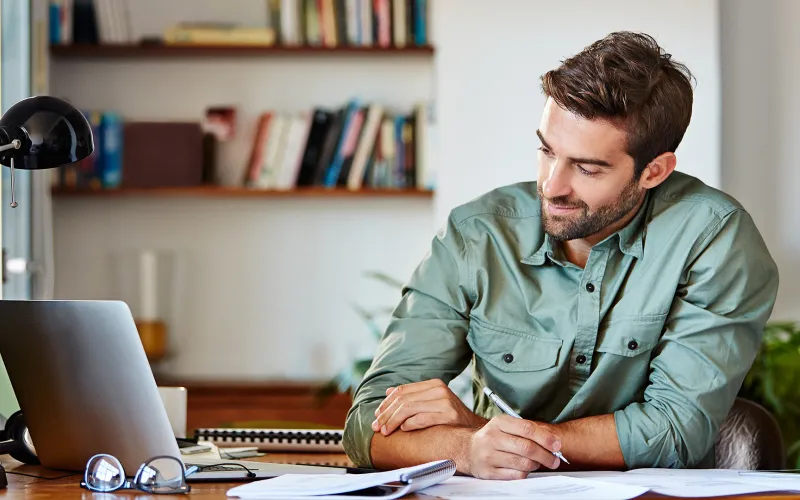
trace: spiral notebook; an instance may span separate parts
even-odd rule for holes
[[[388,500],[396,499],[408,494],[440,483],[452,477],[456,471],[456,463],[451,460],[443,460],[390,471],[362,474],[322,474],[318,475],[300,474],[285,474],[272,479],[260,480],[232,488],[227,491],[227,496],[245,499],[273,499],[277,498],[297,500],[321,499],[326,497],[349,500],[373,499],[378,498]]]
[[[200,428],[195,430],[194,437],[199,441],[208,441],[219,447],[227,447],[248,445],[257,446],[259,451],[286,452],[314,452],[343,453],[343,430],[311,429],[244,429],[222,428]]]

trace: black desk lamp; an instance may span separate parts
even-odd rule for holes
[[[59,167],[82,160],[92,154],[94,147],[93,135],[89,122],[81,112],[66,101],[50,96],[36,96],[21,100],[12,106],[0,119],[0,164],[11,167],[11,207],[16,208],[14,188],[14,169],[37,170]]]
[[[89,156],[94,151],[94,142],[90,124],[82,113],[66,101],[49,96],[36,96],[17,101],[0,119],[0,164],[11,167],[11,207],[16,208],[14,188],[14,169],[35,170],[55,168],[79,161]],[[8,454],[26,463],[37,462],[22,414],[18,411],[11,415],[7,421],[4,429],[0,430],[0,454]],[[5,471],[0,464],[0,489],[7,486]]]

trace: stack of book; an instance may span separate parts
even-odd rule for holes
[[[82,44],[87,43],[118,44],[131,43],[135,41],[131,22],[130,7],[128,0],[50,0],[49,7],[49,40],[51,44]]]
[[[282,44],[334,47],[342,46],[385,47],[423,46],[428,44],[428,0],[268,0],[270,24]]]
[[[260,115],[243,184],[249,188],[286,190],[311,186],[357,190],[362,188],[433,189],[432,180],[427,164],[428,111],[425,104],[417,104],[411,113],[395,113],[378,103],[363,103],[355,99],[338,109],[315,108],[303,113],[286,113],[267,111]]]
[[[428,45],[428,0],[265,0],[266,18],[237,23],[193,22],[179,22],[166,29],[161,40],[164,44],[235,45],[341,47],[345,46],[386,48]],[[131,20],[135,0],[50,0],[50,44],[115,44],[138,43]]]

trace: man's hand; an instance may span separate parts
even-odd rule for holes
[[[561,446],[560,438],[543,426],[529,420],[519,419],[505,415],[501,415],[494,418],[474,433],[469,443],[467,458],[467,473],[477,478],[510,480],[527,478],[528,473],[536,470],[543,466],[553,470],[560,466],[560,460],[551,453],[559,450]]]
[[[465,427],[477,428],[487,423],[487,420],[471,412],[443,381],[435,379],[426,381],[388,388],[386,392],[387,396],[375,412],[376,418],[372,425],[373,430],[387,436],[399,428],[404,431],[416,430],[444,424]]]

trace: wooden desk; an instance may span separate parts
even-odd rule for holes
[[[0,461],[7,470],[58,479],[42,479],[12,474],[8,474],[8,490],[0,490],[0,498],[7,498],[11,499],[22,498],[33,500],[56,499],[79,499],[83,500],[98,499],[112,500],[124,498],[147,498],[151,500],[162,498],[166,500],[180,498],[185,495],[151,495],[135,490],[121,490],[112,494],[94,494],[80,487],[81,474],[77,473],[68,477],[62,477],[66,473],[21,464],[4,455]],[[310,463],[345,466],[353,466],[346,456],[337,454],[310,454],[288,453],[286,454],[270,454],[264,457],[247,459],[283,463]],[[198,499],[226,499],[227,490],[241,483],[191,483],[192,490],[189,495]],[[714,497],[718,499],[741,500],[800,500],[800,494],[775,494],[742,495],[727,497]],[[435,498],[424,494],[409,494],[405,499],[429,500]],[[640,499],[671,498],[651,493],[636,498]]]

